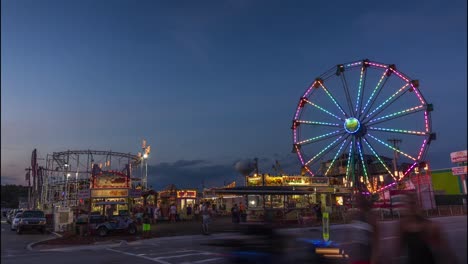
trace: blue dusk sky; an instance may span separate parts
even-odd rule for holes
[[[437,140],[430,145],[427,157],[433,168],[451,168],[449,152],[467,149],[467,0],[437,1],[247,1],[240,0],[215,1],[47,0],[3,0],[1,6],[1,183],[24,183],[24,169],[30,165],[31,151],[37,147],[40,159],[55,151],[90,149],[138,153],[142,139],[146,139],[152,150],[149,166],[150,181],[157,189],[171,183],[183,186],[199,187],[202,182],[212,187],[239,178],[233,166],[237,160],[259,157],[261,170],[269,171],[274,160],[279,160],[288,173],[298,173],[301,165],[292,150],[291,124],[299,98],[317,76],[337,64],[364,59],[396,65],[399,70],[419,81],[421,93],[436,108],[432,114],[433,131],[437,133]]]

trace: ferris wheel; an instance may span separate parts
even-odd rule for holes
[[[426,101],[419,88],[419,81],[410,78],[398,70],[394,64],[389,65],[365,60],[336,65],[316,78],[301,97],[294,115],[292,128],[293,132],[293,151],[297,153],[304,170],[312,176],[341,176],[345,185],[375,192],[385,189],[403,179],[423,161],[429,145],[436,135],[432,131],[430,114],[434,107]]]

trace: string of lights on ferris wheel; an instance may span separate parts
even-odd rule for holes
[[[345,182],[352,182],[356,180],[353,172],[355,163],[353,157],[359,157],[363,172],[360,180],[369,186],[369,172],[364,160],[364,143],[372,153],[372,154],[395,181],[403,179],[423,158],[431,141],[435,139],[435,133],[431,133],[430,114],[433,110],[432,104],[428,104],[419,90],[419,81],[411,79],[396,69],[395,65],[382,64],[365,60],[337,65],[315,79],[300,99],[293,120],[293,149],[297,154],[306,171],[314,177],[316,173],[312,171],[311,166],[327,153],[339,147],[325,172],[326,177],[341,153],[345,153],[348,148],[348,159],[346,167]],[[340,127],[340,123],[333,123],[314,120],[306,120],[301,117],[303,110],[308,104],[322,113],[344,122],[343,128],[320,135],[304,139],[300,138],[300,130],[302,126],[323,126]],[[367,130],[380,132],[397,133],[424,137],[418,152],[417,158],[388,144],[374,135],[369,134]],[[390,170],[376,150],[366,138],[372,139],[387,148],[408,158],[413,162],[400,178],[397,173]],[[424,131],[419,131],[399,128],[379,127],[375,125],[415,113],[424,111]],[[413,93],[421,104],[381,116],[381,113],[400,98],[409,93]],[[345,111],[330,89],[325,85],[325,81],[335,76],[340,76],[349,112]],[[391,76],[397,76],[400,80],[405,81],[404,85],[374,108],[373,107],[378,97]],[[383,70],[377,83],[364,104],[364,93],[368,68]],[[351,99],[351,94],[345,72],[360,67],[359,80],[355,105]],[[311,159],[305,160],[302,146],[335,137],[337,138],[317,152]],[[322,89],[341,114],[336,116],[333,111],[315,103],[311,99],[318,89]],[[393,183],[376,190],[381,191],[397,183]],[[339,140],[343,140],[340,146]],[[353,178],[349,179],[352,174]]]

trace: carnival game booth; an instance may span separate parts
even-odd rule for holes
[[[109,217],[116,215],[128,214],[130,207],[129,200],[131,196],[131,184],[130,179],[127,175],[117,171],[100,171],[97,173],[92,175],[92,179],[90,192],[91,208],[91,212],[98,212]]]
[[[177,213],[180,219],[187,219],[187,208],[189,205],[193,208],[198,201],[197,196],[197,190],[191,189],[177,189],[175,185],[170,185],[164,190],[158,193],[158,205],[160,206],[163,219],[168,219],[170,206],[173,204],[177,207]]]

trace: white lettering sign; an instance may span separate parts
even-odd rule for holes
[[[462,162],[466,162],[467,160],[467,150],[463,150],[465,151],[452,152],[450,155],[451,157],[451,161],[454,163]]]
[[[460,166],[458,167],[452,167],[452,174],[455,175],[463,175],[467,174],[467,166]]]

